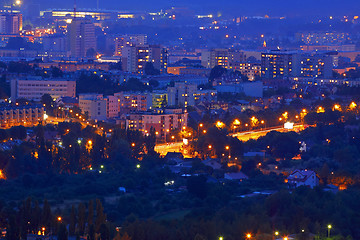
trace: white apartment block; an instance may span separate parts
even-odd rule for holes
[[[25,98],[31,100],[39,101],[44,94],[49,94],[55,99],[62,97],[76,97],[76,81],[72,80],[64,79],[44,79],[33,77],[35,78],[23,79],[11,79],[11,98],[13,101],[20,98]]]

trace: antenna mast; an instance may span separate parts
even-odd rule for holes
[[[76,17],[76,0],[74,0],[74,20]]]

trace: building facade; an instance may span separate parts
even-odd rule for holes
[[[107,101],[103,96],[102,94],[80,94],[79,97],[79,106],[82,112],[82,113],[87,114],[90,119],[99,121],[103,121],[107,119],[108,110]]]
[[[151,128],[154,128],[156,136],[159,138],[164,138],[170,132],[177,129],[182,129],[183,127],[187,127],[188,119],[188,113],[183,111],[182,109],[170,109],[162,110],[158,109],[158,110],[150,112],[132,113],[126,116],[126,128],[132,130],[136,130],[140,131],[145,135],[150,133]]]
[[[123,70],[134,73],[144,73],[144,68],[145,70],[146,63],[150,62],[153,64],[154,68],[160,70],[160,72],[167,72],[167,64],[168,54],[167,49],[162,47],[158,45],[140,45],[138,46],[127,46],[122,49],[122,58]]]
[[[68,26],[68,33],[69,45],[72,57],[82,58],[87,56],[92,48],[95,53],[96,47],[95,26],[90,20],[86,19],[74,18]]]
[[[44,94],[49,94],[56,99],[60,97],[76,97],[76,80],[60,79],[44,79],[33,77],[34,78],[20,79],[15,78],[11,80],[11,98],[13,101],[19,98],[25,98],[31,100],[39,101]]]
[[[282,79],[292,75],[293,65],[293,59],[295,52],[279,51],[270,51],[266,53],[262,53],[261,66],[262,77],[268,79]]]
[[[246,57],[244,53],[244,52],[238,50],[228,49],[213,49],[209,50],[205,50],[201,52],[201,65],[205,67],[206,68],[212,68],[216,66],[221,66],[227,69],[233,69],[241,63],[246,61]]]
[[[45,115],[44,107],[40,105],[24,105],[20,106],[16,105],[3,105],[5,106],[0,106],[0,127],[3,128],[9,128],[11,127],[20,125],[29,126],[37,125],[38,123],[44,119],[44,113]]]
[[[0,33],[5,34],[19,34],[22,29],[23,22],[21,13],[8,12],[8,13],[5,12],[0,14]]]

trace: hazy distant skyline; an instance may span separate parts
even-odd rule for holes
[[[195,10],[199,13],[215,13],[220,12],[224,14],[241,15],[264,15],[266,14],[276,16],[299,16],[303,15],[307,16],[316,15],[360,15],[360,0],[258,0],[254,1],[244,0],[229,0],[225,1],[217,0],[137,0],[128,1],[130,0],[99,0],[99,5],[101,9],[125,10],[140,11],[146,10],[151,11],[155,11],[169,8],[173,6],[180,7],[188,7]],[[22,0],[25,2],[39,3],[42,9],[51,8],[64,8],[71,9],[73,5],[74,0],[65,0],[61,1],[55,0]],[[77,8],[96,8],[97,4],[97,0],[77,0]]]

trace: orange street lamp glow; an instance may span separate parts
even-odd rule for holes
[[[242,123],[237,119],[235,119],[233,123],[235,125],[240,125]]]
[[[251,238],[251,234],[249,233],[245,236],[249,239]]]
[[[211,149],[212,149],[212,145],[209,145],[208,148]]]
[[[62,219],[60,216],[56,219],[59,221],[63,220]]]
[[[203,127],[203,124],[201,123],[200,122],[199,127]]]
[[[134,147],[135,147],[135,143],[132,143],[131,146]]]
[[[219,121],[216,122],[216,127],[221,128],[223,128],[225,125],[223,122]]]
[[[351,102],[350,106],[348,107],[351,109],[353,109],[357,107],[357,104],[355,102]]]
[[[225,149],[228,150],[231,148],[228,146],[226,146]]]

